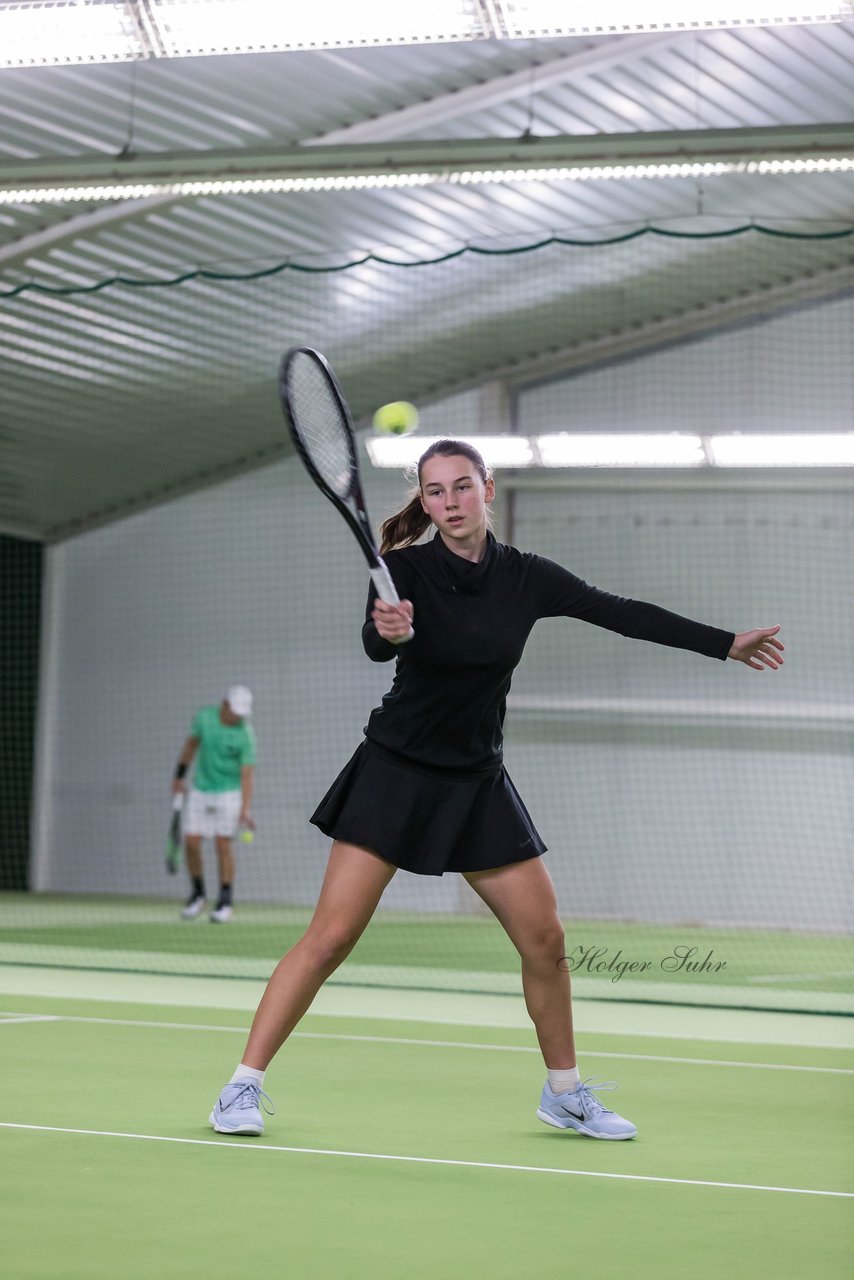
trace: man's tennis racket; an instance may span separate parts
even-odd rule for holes
[[[342,392],[325,357],[314,349],[297,347],[287,351],[281,362],[279,388],[284,415],[297,450],[311,478],[342,515],[357,539],[370,568],[370,575],[379,598],[390,604],[399,604],[400,600],[388,570],[379,554],[368,516],[362,491],[351,416]]]
[[[181,814],[185,796],[181,793],[176,793],[173,799],[173,815],[170,823],[167,841],[165,859],[167,871],[171,874],[175,874],[179,871],[182,861]]]

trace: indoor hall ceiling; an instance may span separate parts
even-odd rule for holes
[[[261,272],[289,261],[292,267],[254,282],[199,280],[158,288],[122,285],[64,295],[26,290],[0,300],[0,528],[52,539],[282,454],[285,448],[275,388],[277,355],[292,342],[310,342],[330,354],[360,419],[384,400],[406,398],[421,404],[496,379],[515,385],[829,296],[853,287],[854,237],[791,243],[791,254],[751,232],[735,239],[643,239],[612,250],[563,247],[506,257],[466,254],[435,266],[396,267],[370,263],[342,272],[320,272],[374,253],[401,262],[434,259],[466,247],[511,250],[554,235],[592,241],[651,227],[695,235],[755,221],[780,231],[830,232],[854,225],[854,176],[850,172],[590,181],[506,181],[483,185],[440,183],[416,188],[240,194],[0,205],[0,293],[33,284],[86,288],[117,275],[161,283],[202,268],[225,275]],[[144,172],[269,172],[272,161],[353,164],[435,140],[438,155],[455,156],[468,139],[514,157],[550,138],[575,163],[574,146],[643,162],[668,142],[686,159],[729,146],[754,154],[786,137],[797,147],[854,135],[854,24],[511,43],[472,43],[0,71],[0,186],[62,185]]]

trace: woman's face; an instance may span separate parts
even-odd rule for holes
[[[494,483],[491,478],[484,483],[475,464],[463,455],[442,456],[434,455],[423,464],[421,471],[421,501],[424,510],[447,541],[461,545],[482,537],[486,529],[486,508],[494,499]]]

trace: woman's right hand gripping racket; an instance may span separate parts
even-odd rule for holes
[[[280,367],[279,390],[285,418],[299,456],[317,486],[343,516],[357,540],[369,565],[371,578],[380,599],[396,606],[400,600],[386,565],[380,557],[367,513],[361,486],[354,434],[350,412],[330,366],[323,355],[311,348],[295,347],[286,352]],[[404,642],[410,640],[414,632],[410,631]]]

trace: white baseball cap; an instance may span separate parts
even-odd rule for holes
[[[226,700],[234,714],[241,717],[248,717],[252,715],[253,697],[249,688],[243,685],[234,685],[229,688],[226,694]]]

